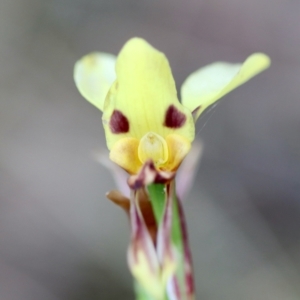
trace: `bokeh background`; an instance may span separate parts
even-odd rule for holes
[[[131,278],[126,266],[126,251],[129,238],[128,222],[122,211],[107,200],[103,194],[116,186],[109,172],[95,161],[93,153],[105,148],[100,112],[81,97],[75,87],[72,77],[73,66],[76,60],[88,52],[99,50],[116,54],[124,43],[133,36],[143,37],[168,56],[178,85],[195,69],[218,60],[239,62],[255,51],[265,51],[272,59],[272,67],[224,98],[215,109],[205,115],[197,125],[197,138],[203,140],[204,152],[194,185],[185,202],[195,269],[198,300],[300,300],[300,81],[300,0],[163,0],[157,1],[141,0],[0,0],[0,249],[0,300],[89,300],[133,299]]]

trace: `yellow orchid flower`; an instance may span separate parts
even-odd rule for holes
[[[163,171],[176,171],[183,159],[189,151],[195,136],[195,127],[194,123],[205,109],[225,95],[265,69],[270,65],[270,58],[262,53],[254,53],[242,64],[232,64],[224,62],[218,62],[207,66],[190,75],[183,84],[181,91],[181,104],[178,99],[175,84],[168,61],[164,54],[154,48],[144,40],[140,38],[132,38],[122,48],[117,58],[107,53],[92,53],[82,58],[75,64],[74,77],[77,88],[84,97],[103,112],[102,118],[111,159],[131,174],[136,174],[147,160],[152,159],[157,169]]]

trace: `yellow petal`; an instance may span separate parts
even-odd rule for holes
[[[111,88],[106,98],[103,118],[103,123],[105,128],[108,147],[110,149],[119,139],[130,136],[140,139],[149,132],[154,132],[163,137],[175,132],[192,141],[194,137],[194,128],[193,119],[190,111],[182,106],[178,100],[174,81],[168,61],[165,56],[142,39],[138,38],[133,38],[126,43],[120,53],[117,59],[116,68],[117,79]],[[114,130],[114,126],[111,126],[111,120],[115,111],[121,113],[128,121],[129,126],[128,131],[122,130]]]
[[[139,159],[138,154],[138,152],[139,140],[138,140],[134,138],[124,138],[116,142],[110,152],[110,159],[131,174],[135,174],[138,173],[139,169],[141,168],[142,164]]]
[[[74,71],[74,79],[77,87],[82,96],[99,109],[103,110],[104,101],[107,93],[111,85],[115,79],[115,65],[116,57],[113,55],[105,53],[95,53],[97,52],[86,55],[82,58],[75,64]]]
[[[195,120],[199,117],[202,112],[209,106],[231,91],[244,83],[270,66],[270,58],[266,55],[262,53],[254,53],[242,64],[232,64],[224,62],[217,62],[200,69],[192,74],[186,79],[181,88],[182,104],[192,112]]]
[[[176,171],[184,158],[188,153],[190,151],[191,145],[190,141],[189,141],[185,138],[179,135],[175,134],[171,134],[166,137],[166,141],[168,146],[169,157],[167,163],[163,166],[162,167],[163,170],[170,171]]]

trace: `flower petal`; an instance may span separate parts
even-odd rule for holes
[[[200,162],[203,152],[203,147],[202,143],[198,140],[196,139],[193,143],[193,144],[189,152],[183,161],[178,171],[177,172],[177,182],[176,186],[177,190],[177,193],[179,200],[184,200],[185,197],[191,189],[192,186],[196,178],[196,173],[197,173]]]
[[[191,147],[191,143],[185,138],[177,134],[171,134],[166,137],[166,141],[168,146],[169,152],[169,159],[165,165],[161,168],[167,171],[176,171],[179,166],[184,158],[188,153]]]
[[[182,106],[178,100],[174,81],[168,61],[165,56],[142,39],[138,38],[133,38],[126,43],[118,56],[116,66],[117,79],[111,88],[105,102],[104,114],[102,119],[105,129],[108,147],[110,149],[118,139],[130,136],[140,139],[149,132],[154,132],[163,137],[171,133],[176,132],[191,141],[194,139],[194,128],[193,119],[190,111]],[[127,130],[113,130],[112,121],[116,116],[116,112],[121,113],[128,122]]]
[[[94,155],[98,162],[108,169],[113,177],[115,182],[117,186],[120,191],[124,196],[129,197],[130,193],[130,188],[128,187],[127,180],[128,174],[121,168],[117,165],[111,161],[107,155],[107,151],[103,151],[99,152],[95,152],[95,154]]]
[[[75,64],[74,71],[74,79],[77,87],[82,96],[99,109],[103,110],[104,101],[107,93],[111,85],[114,81],[116,76],[115,73],[115,64],[116,58],[114,55],[106,53],[99,53],[95,52],[87,55],[82,58]]]
[[[202,112],[209,106],[231,91],[244,83],[270,66],[270,58],[266,55],[262,53],[254,53],[242,64],[232,64],[224,62],[217,62],[200,69],[192,74],[186,79],[181,88],[182,104],[192,112],[195,120],[199,117]]]
[[[111,150],[110,153],[110,159],[129,173],[131,174],[135,174],[138,172],[142,165],[138,157],[138,152],[139,140],[138,140],[134,138],[127,137],[121,139],[117,142],[115,144]]]

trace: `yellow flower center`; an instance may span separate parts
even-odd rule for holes
[[[149,159],[152,159],[157,168],[158,167],[165,163],[168,159],[169,155],[168,151],[168,147],[166,142],[164,138],[157,134],[153,132],[149,132],[143,136],[140,141],[138,148],[138,156],[141,162],[144,163]]]

